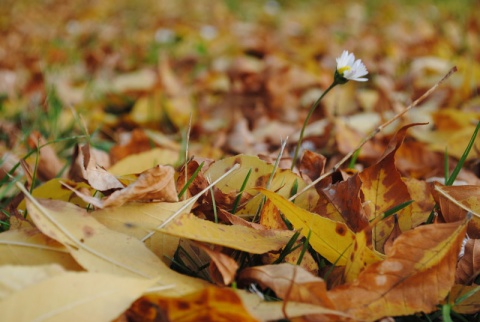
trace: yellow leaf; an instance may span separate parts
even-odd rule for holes
[[[310,212],[295,205],[276,193],[263,189],[258,189],[271,200],[292,224],[294,228],[301,231],[302,235],[307,236],[310,230],[312,231],[310,239],[310,245],[322,256],[332,263],[341,266],[345,265],[347,261],[346,251],[352,244],[355,238],[353,232],[343,223],[333,221]]]
[[[172,258],[179,244],[179,238],[159,232],[155,232],[149,239],[143,240],[148,234],[180,209],[190,202],[190,206],[187,206],[182,213],[189,213],[193,204],[190,199],[184,201],[172,203],[163,202],[153,203],[131,203],[123,205],[119,207],[100,209],[91,213],[91,215],[108,228],[136,238],[140,240],[144,241],[145,245],[167,264],[170,264],[170,259],[166,258]],[[129,223],[141,223],[141,225],[132,227]]]
[[[182,275],[171,270],[140,241],[132,237],[110,230],[101,224],[83,209],[71,204],[55,200],[34,200],[25,189],[24,193],[28,196],[27,208],[31,217],[36,225],[43,233],[65,245],[77,262],[88,271],[103,272],[133,277],[153,278],[160,277],[158,283],[166,288],[175,283],[175,288],[167,289],[166,292],[179,295],[194,291],[203,288],[205,282]]]
[[[171,150],[169,149],[155,148],[146,152],[130,155],[122,159],[107,170],[114,175],[121,176],[129,174],[140,173],[158,165],[173,164],[179,157],[178,151]]]
[[[369,265],[382,260],[383,259],[378,252],[375,252],[368,247],[367,240],[366,230],[365,229],[355,234],[355,242],[348,255],[348,258],[344,272],[345,282],[351,282],[357,278],[360,273],[364,269]]]
[[[286,244],[295,233],[291,231],[279,230],[258,230],[244,226],[236,225],[230,226],[216,223],[198,218],[192,214],[183,215],[174,220],[164,228],[158,231],[168,234],[179,237],[223,246],[256,254],[260,254],[279,249],[286,245]]]
[[[61,265],[66,269],[71,270],[83,270],[75,261],[64,246],[53,239],[43,234],[36,228],[24,228],[17,230],[10,230],[0,234],[0,265],[39,265],[55,263]]]
[[[75,195],[75,193],[70,190],[65,188],[62,184],[62,182],[66,183],[70,186],[78,190],[91,189],[89,185],[85,183],[77,183],[72,181],[59,178],[55,178],[48,181],[33,190],[32,193],[33,197],[38,198],[61,200],[70,202],[78,205],[81,207],[86,207],[87,203],[80,198]],[[18,207],[19,210],[26,210],[26,202],[24,198]]]
[[[153,280],[139,279],[123,277],[103,273],[83,272],[67,272],[60,270],[54,274],[43,274],[44,270],[51,270],[51,266],[41,267],[30,267],[25,270],[10,270],[10,276],[5,275],[4,267],[0,267],[0,275],[2,279],[15,276],[16,278],[21,272],[25,278],[39,274],[45,275],[41,279],[27,285],[11,293],[0,302],[1,317],[3,321],[14,321],[18,322],[37,321],[61,322],[66,321],[74,322],[79,321],[110,321],[116,318],[130,306],[133,301],[137,298],[150,286],[156,282]],[[27,303],[28,309],[24,308]]]
[[[224,193],[228,193],[233,191],[237,192],[240,190],[248,172],[251,168],[252,171],[248,181],[245,186],[245,192],[254,196],[247,204],[240,207],[236,213],[243,214],[255,214],[262,200],[261,195],[258,195],[258,191],[252,189],[259,187],[266,187],[267,183],[274,168],[273,164],[269,164],[255,156],[243,155],[239,155],[234,157],[226,158],[211,165],[204,175],[209,176],[214,180],[223,174],[235,164],[240,164],[240,168],[225,179],[215,186]],[[269,189],[285,197],[290,197],[293,185],[297,182],[299,192],[307,185],[304,180],[289,170],[283,169],[278,169],[270,185]],[[296,198],[295,203],[303,208],[310,209],[317,203],[318,195],[313,188]]]

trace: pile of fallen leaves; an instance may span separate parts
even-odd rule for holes
[[[473,12],[480,10],[478,2],[465,0],[455,4],[426,1],[414,7],[399,2],[342,2],[226,1],[209,2],[105,1],[42,1],[37,3],[22,0],[0,7],[0,230],[0,321],[246,321],[290,319],[294,321],[372,321],[410,314],[430,320],[440,317],[479,318],[480,185],[478,164],[480,144],[474,139],[480,117],[478,93],[480,76],[480,25]],[[300,160],[292,167],[292,155],[310,106],[334,80],[335,58],[347,48],[367,65],[369,82],[340,85],[325,97],[305,132]],[[458,71],[404,115],[402,111],[439,81],[455,65]],[[379,131],[379,125],[395,118],[393,123]],[[373,130],[376,135],[364,141]]]

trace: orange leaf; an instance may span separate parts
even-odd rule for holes
[[[135,302],[126,314],[134,321],[169,321],[173,322],[220,321],[239,321],[252,322],[256,321],[244,307],[241,299],[233,290],[226,288],[208,287],[201,291],[189,294],[182,297],[171,298],[155,295],[150,295],[142,297]]]
[[[466,229],[466,220],[452,223],[421,226],[400,235],[387,254],[387,258],[383,261],[373,264],[365,269],[353,283],[340,286],[327,293],[330,298],[336,304],[338,309],[352,315],[358,320],[372,321],[388,316],[408,315],[417,312],[429,313],[436,309],[436,305],[447,295],[454,283],[455,269],[457,258]]]

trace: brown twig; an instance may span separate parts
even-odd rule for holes
[[[393,118],[382,124],[375,129],[367,136],[361,141],[357,147],[342,158],[339,162],[335,164],[331,170],[325,173],[308,185],[302,190],[288,199],[291,201],[297,198],[301,194],[305,192],[327,177],[334,173],[358,150],[367,142],[380,132],[386,127],[405,114],[414,107],[415,107],[429,96],[433,92],[436,90],[439,85],[440,85],[455,72],[457,71],[457,67],[455,65],[444,77],[426,92],[407,107],[396,115]]]

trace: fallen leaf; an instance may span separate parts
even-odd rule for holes
[[[230,285],[234,281],[236,274],[237,270],[239,267],[235,260],[229,256],[221,252],[214,249],[211,249],[207,246],[200,243],[196,243],[200,248],[207,253],[212,260],[210,264],[210,275],[213,276],[216,282],[221,285]],[[215,277],[219,275],[219,272],[221,277],[221,282]]]
[[[4,299],[18,291],[52,277],[59,275],[67,271],[63,267],[57,264],[49,264],[47,265],[26,266],[24,265],[4,265],[0,266],[0,301]]]
[[[459,284],[470,285],[480,273],[480,239],[469,239],[465,245],[464,255],[460,259],[457,265],[456,271],[455,282]]]
[[[192,214],[182,215],[175,219],[168,225],[158,231],[174,236],[223,246],[256,254],[261,254],[273,250],[277,250],[286,245],[294,234],[292,231],[278,230],[258,230],[243,226],[234,225],[232,226],[220,224],[198,218]]]
[[[97,161],[96,156],[99,152],[94,152],[90,145],[86,144],[82,146],[76,145],[74,151],[72,158],[74,160],[70,169],[69,174],[70,179],[79,182],[87,182],[93,188],[102,192],[114,189],[120,189],[124,188],[123,184],[112,174],[105,170],[104,166]]]
[[[480,186],[475,186],[466,185],[462,186],[441,186],[441,190],[443,191],[461,204],[466,206],[477,214],[480,214]],[[437,192],[433,194],[440,207],[442,215],[446,222],[451,222],[460,220],[465,218],[467,211],[458,206],[441,194]],[[470,238],[476,239],[480,238],[480,218],[474,215],[468,224],[467,233]]]
[[[329,309],[321,306],[308,303],[304,303],[291,301],[286,302],[280,301],[266,301],[256,294],[249,293],[243,290],[238,290],[235,292],[239,295],[250,314],[261,321],[271,321],[283,319],[302,318],[308,319],[309,316],[314,318],[312,322],[320,315],[333,315],[339,316],[339,321],[341,317],[349,317],[345,314],[336,310]],[[330,322],[333,319],[329,318]]]
[[[335,221],[344,222],[352,231],[357,232],[368,226],[368,220],[363,209],[360,196],[362,183],[358,175],[353,175],[353,176],[344,181],[339,182],[319,191],[320,197],[318,202],[313,211],[324,217],[329,218]]]
[[[312,213],[293,204],[280,195],[265,189],[259,189],[285,216],[291,222],[295,229],[300,230],[302,235],[307,237],[311,229],[310,245],[316,251],[330,262],[342,266],[346,264],[347,259],[346,252],[348,248],[352,246],[354,239],[354,234],[344,223],[332,221],[317,214]]]
[[[220,182],[216,187],[226,194],[231,192],[238,193],[242,186],[249,170],[253,169],[248,181],[245,185],[244,193],[248,193],[252,198],[245,204],[240,206],[236,214],[255,214],[257,211],[262,201],[261,195],[258,195],[258,191],[252,189],[259,187],[266,187],[268,181],[274,168],[274,166],[265,162],[254,156],[242,155],[234,157],[226,158],[222,160],[214,162],[205,173],[205,176],[210,176],[214,180],[224,173],[236,163],[240,164],[240,168],[225,179]],[[269,189],[284,197],[290,197],[293,185],[297,182],[299,191],[306,187],[305,181],[289,170],[282,169],[278,169],[270,185]],[[302,194],[295,200],[295,204],[308,209],[312,208],[316,203],[318,196],[314,189],[310,189],[309,191]]]
[[[126,156],[112,166],[108,170],[109,172],[118,176],[122,176],[130,174],[140,173],[152,168],[160,165],[173,164],[175,163],[179,156],[179,152],[174,150],[167,149],[161,148],[149,148],[149,150],[147,151]]]
[[[370,221],[376,218],[392,207],[399,205],[412,199],[406,185],[402,180],[400,174],[395,166],[395,153],[402,143],[406,136],[406,132],[409,128],[419,124],[412,124],[402,127],[391,140],[384,153],[381,159],[375,164],[366,169],[359,174],[362,184],[361,190],[364,196],[364,206],[367,217]],[[373,229],[373,240],[375,249],[382,252],[386,238],[390,235],[394,225],[393,218],[390,217],[377,223]],[[411,206],[408,206],[397,213],[401,231],[409,230],[412,226],[411,221]]]
[[[174,177],[174,169],[169,166],[159,165],[141,173],[135,181],[126,187],[120,190],[118,190],[102,200],[84,194],[69,187],[73,191],[81,198],[85,201],[90,203],[99,208],[117,207],[131,201],[165,201],[174,202],[178,201],[178,198],[175,186]]]
[[[0,265],[40,265],[56,263],[69,270],[83,270],[71,256],[68,251],[63,245],[43,234],[36,228],[24,228],[16,230],[10,230],[0,234],[0,252],[2,255],[0,258]]]
[[[94,218],[110,229],[136,238],[143,241],[145,245],[163,261],[167,264],[170,264],[172,258],[179,244],[179,238],[158,232],[145,239],[154,229],[160,225],[188,203],[191,205],[187,206],[182,213],[189,213],[193,204],[190,199],[184,201],[172,203],[162,202],[140,203],[131,203],[125,204],[119,207],[113,207],[97,210],[90,213]],[[133,226],[130,223],[141,223],[141,225]]]
[[[175,280],[175,287],[164,292],[179,295],[204,288],[205,282],[185,276],[171,270],[140,241],[132,237],[108,229],[97,221],[83,209],[63,201],[35,199],[29,197],[27,203],[27,209],[37,227],[45,234],[66,246],[73,258],[87,271],[109,273],[138,278],[142,277],[147,279],[159,277],[158,284],[169,287]]]
[[[240,321],[253,322],[258,320],[251,316],[244,306],[241,299],[234,290],[227,288],[208,287],[201,291],[189,294],[182,297],[177,297],[173,298],[156,295],[147,295],[137,300],[127,312],[128,319],[135,322],[162,321],[180,321],[184,322],[209,321]]]
[[[350,314],[359,320],[372,321],[388,316],[410,315],[419,312],[429,313],[436,310],[436,305],[445,298],[454,283],[455,269],[457,258],[465,233],[467,220],[444,224],[434,224],[417,227],[399,236],[386,256],[385,260],[373,264],[364,269],[352,283],[339,286],[328,292],[328,296],[336,305],[338,310]],[[421,292],[421,298],[417,295]]]
[[[463,314],[477,314],[480,310],[480,285],[461,285],[457,284],[453,286],[449,295],[449,301],[454,304],[460,298],[470,292],[474,292],[473,294],[462,301],[458,303],[453,305],[452,310],[458,313]]]
[[[239,275],[239,280],[243,283],[257,283],[263,288],[269,288],[273,290],[278,297],[286,301],[309,303],[322,306],[326,308],[333,309],[334,305],[327,296],[327,292],[326,285],[322,278],[313,275],[299,266],[285,263],[276,265],[269,265],[250,267],[242,270]]]
[[[88,321],[109,321],[115,318],[127,309],[135,299],[139,297],[150,286],[154,284],[156,280],[137,279],[117,276],[103,273],[83,272],[60,272],[51,276],[45,275],[42,279],[13,292],[0,301],[0,309],[2,313],[2,319],[6,321]],[[30,267],[28,271],[15,270],[10,272],[14,277],[23,272],[25,278],[40,273],[49,268],[45,268],[41,267]],[[28,310],[24,308],[25,303],[35,303],[35,305],[30,305]],[[1,276],[5,279],[6,275],[2,272]]]
[[[351,282],[356,279],[361,272],[367,267],[371,264],[378,262],[384,259],[380,253],[376,252],[371,249],[371,233],[367,228],[355,234],[355,240],[353,246],[348,254],[348,259],[345,268],[344,273],[344,277],[346,282]]]

